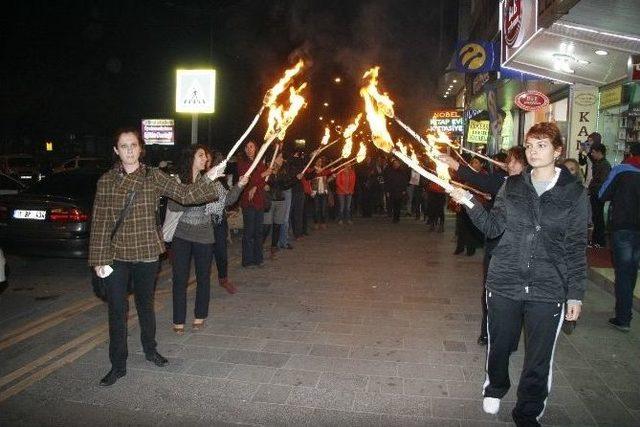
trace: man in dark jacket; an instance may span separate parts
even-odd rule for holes
[[[393,217],[393,223],[398,223],[400,218],[400,213],[409,180],[408,172],[401,167],[400,159],[394,158],[391,167],[385,171],[385,189],[389,194],[392,207]]]
[[[602,143],[594,142],[591,146],[589,155],[593,163],[592,170],[592,178],[588,186],[590,200],[592,211],[593,228],[592,245],[596,247],[604,247],[606,243],[605,236],[604,203],[598,196],[601,187],[611,170],[611,166],[606,157],[606,147]]]
[[[611,201],[610,225],[612,233],[612,244],[615,275],[615,317],[609,319],[609,323],[621,331],[629,332],[632,315],[633,296],[640,259],[640,144],[634,144],[631,148],[631,155],[624,163],[613,168],[599,192],[601,201]]]

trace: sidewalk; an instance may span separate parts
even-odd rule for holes
[[[177,336],[171,330],[171,300],[164,293],[157,301],[159,351],[170,359],[170,365],[159,369],[143,359],[137,322],[130,327],[128,374],[109,389],[97,386],[99,380],[109,369],[106,342],[40,380],[22,392],[0,403],[0,425],[131,425],[190,426],[195,425],[392,426],[508,426],[523,358],[524,342],[511,359],[511,388],[497,417],[483,413],[481,392],[484,379],[485,348],[476,344],[481,316],[482,250],[472,257],[454,256],[453,223],[448,220],[445,233],[429,233],[423,223],[404,218],[395,226],[387,218],[357,219],[353,227],[332,225],[296,243],[294,251],[282,251],[262,269],[239,269],[239,243],[233,243],[230,274],[240,292],[229,296],[216,285],[205,330]],[[582,316],[573,335],[559,337],[553,371],[553,386],[543,421],[543,425],[586,425],[640,426],[640,323],[634,322],[631,333],[622,333],[606,325],[613,309],[613,296],[589,283]],[[94,315],[105,322],[105,308]],[[169,284],[164,281],[157,292],[167,291]],[[189,311],[193,306],[193,294],[190,290]],[[43,356],[34,351],[32,359]]]
[[[613,268],[612,255],[609,248],[588,248],[587,253],[589,269],[588,274],[589,279],[606,291],[614,295],[615,277],[615,273]],[[640,312],[640,275],[637,280],[634,295],[634,308]]]

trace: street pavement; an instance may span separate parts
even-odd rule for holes
[[[282,251],[262,268],[240,269],[238,238],[229,249],[232,255],[230,275],[240,291],[232,296],[216,285],[205,330],[177,336],[171,330],[170,267],[164,263],[156,294],[159,352],[169,358],[170,364],[160,369],[143,359],[135,310],[131,304],[128,373],[109,389],[98,386],[99,379],[109,370],[106,335],[106,307],[91,295],[85,261],[9,257],[12,269],[11,286],[0,297],[0,425],[162,425],[221,425],[474,426],[509,425],[524,348],[523,341],[512,357],[511,388],[497,417],[484,414],[481,407],[486,349],[475,343],[479,332],[482,250],[471,257],[454,254],[453,218],[447,218],[446,233],[430,233],[423,223],[405,218],[395,226],[385,217],[358,219],[353,226],[333,225],[295,243],[295,249]],[[614,302],[612,296],[590,282],[578,327],[570,337],[561,332],[556,351],[552,390],[543,425],[640,426],[640,326],[625,334],[607,326]],[[193,286],[190,290],[188,323],[192,318]]]

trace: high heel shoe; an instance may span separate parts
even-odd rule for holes
[[[205,325],[205,323],[204,319],[195,319],[193,322],[192,327],[194,331],[198,331],[204,329]]]

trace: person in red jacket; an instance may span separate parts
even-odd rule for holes
[[[259,162],[257,166],[249,178],[249,181],[241,197],[240,203],[243,213],[243,220],[244,228],[242,242],[242,267],[257,266],[261,266],[263,262],[263,256],[262,241],[264,212],[266,204],[265,197],[265,180],[267,176],[271,174],[271,169],[266,166],[263,162]],[[248,141],[244,147],[244,158],[238,161],[238,172],[239,176],[245,175],[253,162],[257,151],[256,143],[252,141]]]
[[[351,204],[356,182],[356,175],[351,165],[349,165],[337,173],[336,178],[336,192],[338,200],[338,224],[342,225],[344,221],[352,225],[351,208]]]

